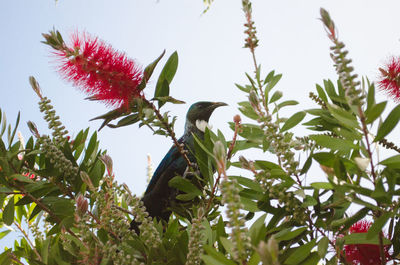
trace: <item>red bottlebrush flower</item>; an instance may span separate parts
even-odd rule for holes
[[[56,54],[62,63],[58,69],[64,78],[71,81],[78,87],[94,99],[104,101],[108,105],[115,107],[119,107],[123,106],[128,107],[130,102],[133,98],[142,97],[142,92],[138,87],[142,80],[143,76],[143,72],[134,60],[129,58],[123,53],[114,50],[111,46],[100,40],[87,34],[80,36],[76,33],[72,37],[73,48],[64,44],[58,48]]]
[[[346,259],[348,262],[354,265],[374,265],[381,264],[381,259],[379,247],[378,245],[368,244],[353,244],[349,245],[345,245],[344,247]],[[351,226],[349,230],[350,234],[355,233],[367,233],[372,224],[371,222],[365,220],[361,220]],[[390,256],[388,251],[390,246],[384,246],[384,249],[386,261],[388,261]]]
[[[28,177],[33,180],[37,179],[36,178],[36,175],[32,173],[26,172],[21,175],[23,175]]]
[[[394,58],[396,57],[392,57],[389,63],[386,64],[385,68],[379,68],[380,73],[381,73],[380,77],[380,81],[378,83],[379,88],[384,91],[390,96],[397,102],[400,102],[400,57]]]

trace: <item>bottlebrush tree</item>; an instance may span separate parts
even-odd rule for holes
[[[72,139],[36,80],[31,76],[30,83],[39,98],[39,107],[53,134],[43,135],[33,122],[27,122],[33,136],[25,142],[15,138],[19,117],[13,129],[2,119],[0,147],[0,195],[2,239],[14,226],[22,235],[0,255],[1,264],[224,264],[228,265],[281,264],[395,264],[399,263],[400,243],[399,201],[400,189],[400,148],[386,139],[400,121],[400,105],[382,115],[388,103],[375,101],[375,85],[366,78],[359,79],[355,73],[344,44],[339,39],[336,27],[326,10],[321,9],[321,20],[332,43],[331,55],[338,77],[337,81],[324,80],[309,97],[316,103],[313,108],[297,112],[289,117],[282,116],[281,109],[298,104],[294,99],[284,99],[277,86],[282,74],[262,72],[255,53],[258,43],[250,1],[242,0],[245,19],[245,45],[254,60],[253,74],[246,74],[249,83],[237,86],[244,94],[237,110],[251,122],[243,123],[240,115],[235,115],[229,123],[234,133],[232,139],[228,139],[220,132],[206,128],[203,140],[196,137],[194,154],[197,162],[188,169],[193,177],[176,176],[168,184],[177,189],[177,205],[171,205],[172,217],[166,222],[150,218],[139,196],[132,194],[127,185],[116,182],[112,160],[101,147],[96,132],[89,136],[89,129],[82,130]],[[145,125],[156,134],[170,138],[186,161],[190,162],[185,151],[176,138],[174,131],[175,117],[163,112],[162,105],[184,103],[170,96],[170,84],[177,70],[178,56],[176,52],[171,54],[155,83],[155,93],[152,99],[146,98],[143,92],[165,53],[161,55],[145,68],[99,39],[88,34],[75,33],[69,45],[57,30],[44,35],[44,43],[52,48],[61,76],[88,95],[89,99],[103,101],[114,110],[94,118],[103,120],[101,127],[117,128],[134,124]],[[400,93],[400,62],[394,57],[380,72],[379,88],[398,101]],[[253,148],[274,155],[274,160],[254,160],[245,150]],[[305,178],[313,163],[322,169],[317,182],[307,183]],[[297,137],[292,131],[296,126],[306,126],[310,132],[308,136]],[[388,150],[391,156],[380,162],[377,145]],[[134,219],[139,225],[140,234],[132,230],[129,224]],[[233,167],[238,168],[246,177],[229,173]],[[204,182],[204,187],[197,185],[198,177]],[[299,161],[299,153],[307,159]]]

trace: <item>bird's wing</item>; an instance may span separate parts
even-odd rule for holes
[[[179,166],[181,154],[179,153],[178,149],[175,145],[170,148],[170,149],[165,156],[158,166],[151,179],[146,190],[145,194],[149,193],[154,189],[161,177],[167,173],[167,175],[174,174],[174,172]],[[181,143],[183,141],[183,137],[177,142]]]

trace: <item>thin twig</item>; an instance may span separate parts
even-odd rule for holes
[[[220,173],[219,173],[215,183],[212,190],[211,195],[208,201],[205,211],[207,213],[215,196],[217,186],[218,186],[220,181],[221,175]]]
[[[146,99],[143,99],[154,111],[157,117],[157,118],[163,125],[167,131],[169,136],[170,136],[173,141],[174,144],[177,148],[179,152],[182,156],[186,162],[190,170],[194,170],[193,169],[191,162],[188,157],[184,148],[178,141],[176,137],[174,132],[169,125],[165,120],[161,114],[158,108],[151,102]]]
[[[44,204],[25,190],[24,187],[19,186],[19,187],[17,186],[18,189],[22,191],[25,195],[25,196],[29,197],[32,201],[36,203],[36,205],[46,212],[59,224],[61,224],[62,220],[56,215]],[[81,241],[79,237],[72,231],[64,226],[63,226],[66,230],[66,231],[79,240],[87,247],[85,243]]]
[[[25,264],[21,262],[18,258],[19,257],[16,257],[14,253],[11,252],[9,255],[12,260],[21,265],[23,265]]]
[[[229,161],[230,160],[233,153],[234,145],[235,147],[237,137],[239,130],[241,127],[241,120],[239,115],[236,115],[234,118],[235,125],[235,129],[231,144],[230,144],[227,156],[227,160]]]
[[[24,236],[28,242],[31,247],[32,251],[33,250],[37,257],[39,261],[42,261],[42,259],[40,255],[35,247],[35,246],[31,240],[30,239],[28,235],[25,231],[20,225],[18,222],[15,221],[13,222],[14,224]]]

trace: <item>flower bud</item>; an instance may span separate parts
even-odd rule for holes
[[[95,189],[93,184],[89,176],[86,172],[82,171],[80,172],[80,176],[82,180],[87,186],[90,190],[94,191]]]
[[[244,169],[251,169],[251,165],[249,161],[243,156],[240,156],[239,159],[239,161]]]
[[[225,170],[226,160],[226,148],[222,142],[221,141],[217,141],[214,145],[213,152],[214,155],[217,163],[218,171],[220,172],[224,170]]]
[[[84,216],[88,209],[88,202],[82,194],[80,194],[76,199],[76,211],[79,217],[80,215],[80,217]]]
[[[370,162],[370,159],[368,158],[355,157],[354,160],[357,165],[361,171],[365,171],[368,166]]]
[[[30,84],[32,88],[37,94],[40,98],[41,99],[43,98],[41,92],[41,90],[39,84],[33,76],[30,76],[29,79]]]
[[[233,120],[235,123],[236,124],[240,124],[241,123],[241,119],[240,114],[239,116],[238,114],[234,116]]]
[[[279,265],[278,259],[278,255],[279,251],[278,244],[273,235],[271,237],[266,244],[263,240],[260,242],[258,246],[257,251],[263,263],[263,264],[274,265]]]
[[[249,101],[252,106],[254,110],[258,111],[259,107],[259,101],[257,93],[253,90],[251,90],[249,94]]]
[[[113,162],[111,157],[106,154],[102,155],[99,158],[104,164],[106,167],[108,175],[111,176],[113,175]]]
[[[30,121],[27,122],[28,127],[33,135],[37,138],[41,137],[40,136],[40,135],[37,128],[36,124]]]
[[[200,207],[197,212],[197,218],[199,218],[203,217],[204,213],[204,208],[202,207]]]

